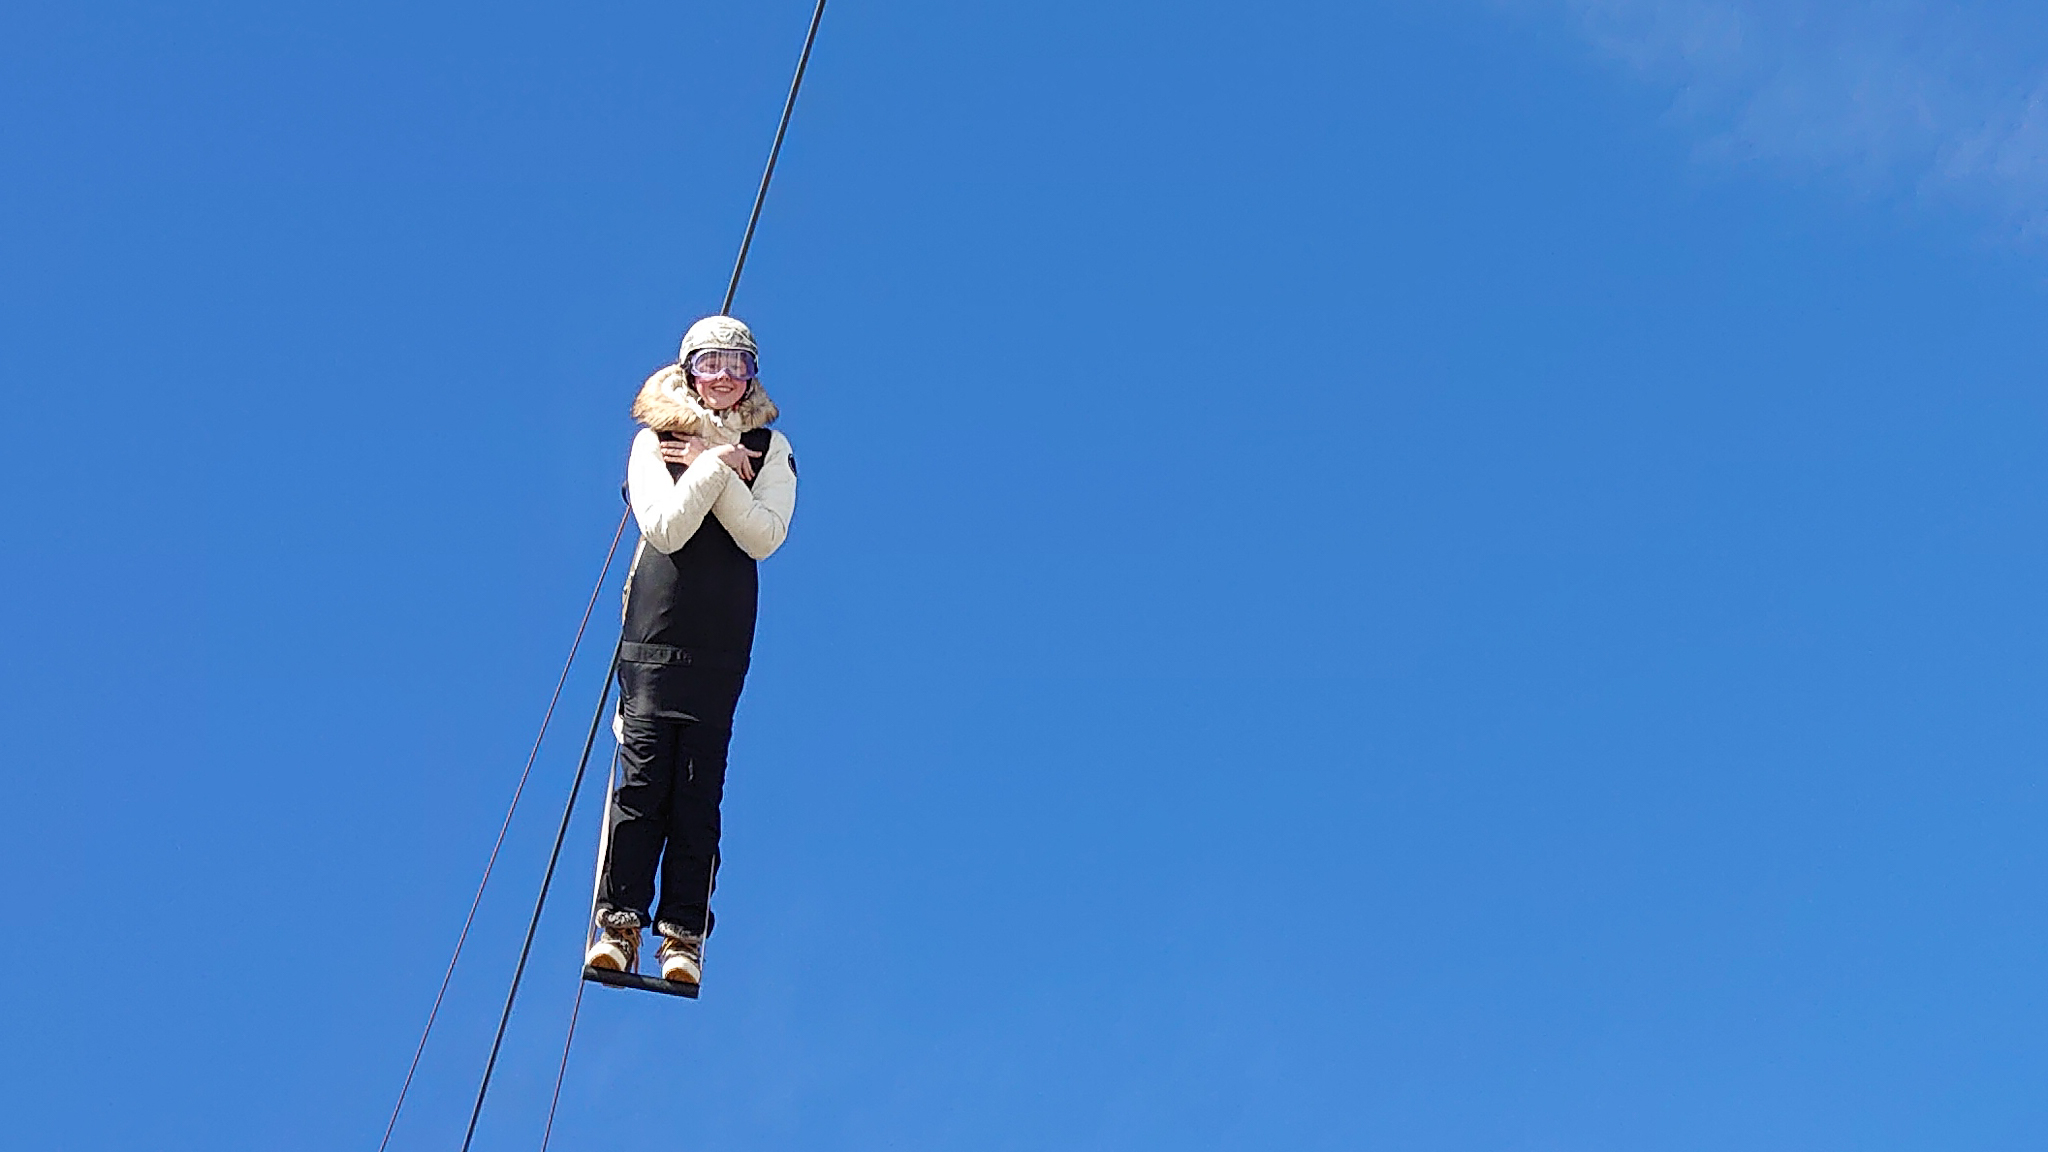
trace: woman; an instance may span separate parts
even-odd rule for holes
[[[678,361],[646,380],[632,414],[643,427],[632,444],[626,493],[642,534],[628,578],[618,672],[621,702],[615,724],[623,776],[609,807],[608,850],[597,899],[597,937],[585,957],[591,967],[636,972],[641,929],[652,923],[662,940],[659,956],[663,980],[699,983],[703,939],[714,923],[708,907],[717,859],[722,793],[733,718],[750,659],[757,605],[757,561],[773,553],[784,540],[795,502],[796,470],[788,439],[767,427],[779,414],[757,380],[757,345],[747,325],[722,314],[697,321],[683,338]],[[657,861],[660,873],[660,906],[654,908]]]

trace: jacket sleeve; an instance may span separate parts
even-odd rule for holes
[[[784,541],[795,504],[797,481],[789,441],[777,431],[758,465],[751,490],[745,483],[730,483],[719,493],[712,510],[718,521],[747,555],[759,561],[774,553]]]
[[[628,466],[628,497],[642,535],[651,546],[664,553],[673,553],[689,541],[734,474],[721,462],[707,455],[700,456],[678,479],[672,480],[660,453],[658,437],[652,430],[642,430],[633,443]]]

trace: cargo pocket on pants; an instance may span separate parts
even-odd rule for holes
[[[687,650],[669,645],[626,642],[621,644],[618,671],[622,711],[631,718],[694,723],[699,718],[690,711],[691,680],[694,672],[692,654]]]

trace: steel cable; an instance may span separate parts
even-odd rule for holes
[[[753,204],[733,271],[720,310],[720,314],[729,314],[791,118],[825,8],[826,0],[818,0],[814,10],[760,184]]]
[[[620,645],[616,644],[580,758],[530,921],[496,1032],[462,1145],[463,1152],[470,1148],[528,960],[586,773],[590,754],[603,721],[605,706],[610,696],[613,678],[610,670],[616,667]]]
[[[600,597],[627,522],[623,516],[609,548],[599,576],[578,626],[570,649],[546,709],[535,740],[490,853],[477,890],[460,931],[450,960],[431,1008],[379,1146],[381,1152],[388,1146],[451,981],[525,788],[527,784],[596,604]]]
[[[548,1152],[570,1051],[575,1036],[577,1023],[580,1016],[580,1006],[584,993],[588,986],[586,982],[579,980],[556,1078],[554,1084],[540,1152]]]

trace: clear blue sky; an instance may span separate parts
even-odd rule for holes
[[[2001,1150],[2048,1141],[2047,546],[2048,15],[2035,6],[1668,0],[971,4],[835,0],[736,311],[755,325],[805,485],[789,545],[764,567],[764,617],[727,794],[727,870],[701,1003],[592,990],[555,1145],[752,1149]],[[373,3],[15,6],[0,28],[0,490],[7,492],[0,586],[0,1143],[35,1149],[372,1149],[613,522],[635,387],[719,296],[808,12],[808,1],[561,6]],[[580,668],[394,1148],[454,1148],[598,681]],[[596,807],[583,807],[477,1147],[533,1148],[575,980]]]

